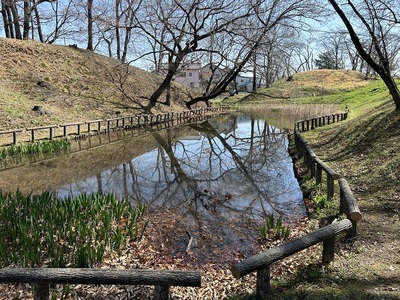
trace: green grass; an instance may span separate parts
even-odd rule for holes
[[[63,139],[61,140],[43,141],[31,143],[24,143],[3,148],[0,151],[0,159],[5,159],[8,157],[29,155],[33,154],[42,153],[42,154],[59,152],[65,152],[70,149],[71,141]]]
[[[295,80],[289,83],[286,78],[280,80],[276,82],[269,88],[259,88],[254,95],[250,94],[246,97],[228,99],[229,104],[250,105],[263,105],[267,106],[282,105],[302,105],[306,104],[331,105],[336,105],[343,111],[347,105],[350,109],[350,118],[355,118],[364,114],[368,111],[389,101],[391,98],[385,85],[382,80],[376,79],[365,80],[360,74],[354,72],[347,74],[346,71],[336,71],[330,72],[330,82],[325,83],[327,86],[325,92],[321,94],[318,69],[315,71],[304,72],[294,75]]]
[[[286,239],[289,237],[290,233],[290,226],[284,225],[283,222],[282,217],[280,216],[276,218],[273,214],[268,214],[265,218],[264,222],[260,225],[261,240],[265,241],[269,239]]]
[[[0,193],[0,229],[2,236],[0,243],[0,267],[12,266],[17,267],[92,267],[102,262],[106,254],[123,249],[128,244],[140,240],[148,223],[142,221],[146,208],[141,204],[134,208],[128,200],[119,201],[113,194],[104,195],[94,194],[90,195],[82,194],[75,198],[60,199],[54,197],[49,191],[37,196],[25,196],[18,192],[14,194],[4,194]]]

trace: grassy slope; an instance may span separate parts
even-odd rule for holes
[[[335,264],[322,272],[318,269],[300,273],[286,281],[273,283],[280,299],[400,299],[399,275],[400,253],[398,241],[400,229],[399,212],[400,188],[400,160],[398,147],[400,140],[400,118],[389,98],[387,91],[380,81],[366,81],[353,72],[316,71],[294,74],[292,82],[284,80],[261,92],[269,96],[246,97],[241,99],[241,103],[267,102],[304,103],[338,103],[343,109],[347,104],[350,108],[350,118],[343,123],[329,126],[307,134],[307,138],[317,153],[336,170],[348,179],[365,216],[359,225],[359,236],[352,242],[341,246]],[[0,130],[38,125],[77,121],[113,116],[117,109],[126,115],[137,113],[142,97],[147,97],[161,79],[135,68],[131,68],[128,77],[122,75],[127,74],[116,61],[83,50],[53,45],[44,45],[33,42],[0,39],[0,56],[2,60],[0,67]],[[34,105],[41,105],[49,114],[39,116],[30,111]],[[182,104],[182,94],[174,94],[173,98]],[[39,87],[38,81],[46,81],[46,87]],[[178,106],[163,109],[174,110],[183,106]]]
[[[338,253],[334,264],[325,269],[311,268],[309,272],[301,272],[287,281],[276,283],[276,299],[400,299],[400,248],[399,244],[400,232],[399,204],[400,198],[400,112],[396,112],[385,87],[380,80],[365,82],[356,89],[352,88],[341,90],[339,80],[334,92],[323,97],[315,96],[291,99],[295,103],[337,103],[344,107],[348,105],[350,109],[349,119],[342,123],[321,128],[305,134],[306,138],[320,157],[348,180],[363,213],[363,219],[359,224],[358,230],[359,234],[355,239],[338,247]],[[272,88],[263,91],[268,94],[277,93],[285,89],[281,82]],[[297,92],[301,97],[314,93],[308,83],[301,91]],[[332,77],[339,78],[343,75],[339,72]],[[257,102],[267,101],[258,98]]]
[[[56,124],[115,116],[115,112],[119,111],[124,115],[133,115],[141,112],[140,104],[146,105],[144,98],[148,97],[161,82],[161,78],[137,68],[123,66],[117,61],[86,50],[65,46],[43,44],[32,41],[24,41],[0,38],[0,56],[1,60],[0,69],[0,130],[22,128],[34,125]],[[171,107],[156,107],[160,110],[181,110],[183,106],[183,100],[187,99],[186,91],[173,86],[172,96],[175,104]],[[31,110],[35,104],[41,106],[48,114],[39,116]]]

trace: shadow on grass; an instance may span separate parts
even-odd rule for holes
[[[343,278],[338,274],[334,272],[326,271],[319,265],[310,265],[296,274],[290,279],[271,280],[272,300],[322,300],[343,300],[347,299],[356,300],[363,300],[367,299],[372,300],[400,300],[400,278],[384,279],[367,280],[354,278]],[[258,299],[256,293],[256,283],[254,283],[254,293],[243,295],[233,295],[227,298],[229,300],[253,300]]]

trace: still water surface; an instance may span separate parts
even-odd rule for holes
[[[286,220],[292,220],[305,215],[305,209],[301,191],[293,172],[293,164],[287,150],[288,144],[288,134],[262,120],[240,115],[232,115],[174,129],[148,132],[120,139],[101,145],[92,141],[89,149],[47,159],[42,159],[0,172],[2,179],[0,187],[3,191],[11,191],[17,184],[22,191],[38,193],[49,188],[60,197],[96,192],[105,193],[111,192],[121,197],[127,197],[134,203],[138,201],[145,202],[152,212],[173,212],[174,218],[179,218],[179,224],[197,240],[193,247],[198,249],[199,257],[203,259],[215,249],[234,247],[246,255],[255,253],[257,249],[258,225],[253,226],[253,219],[257,220],[269,213],[283,215]],[[182,239],[170,247],[172,255],[184,251],[186,242]],[[204,238],[205,229],[210,238]],[[172,232],[171,236],[179,234]]]
[[[83,192],[90,193],[95,192],[114,193],[121,197],[129,197],[133,201],[139,199],[152,206],[182,209],[187,202],[198,201],[206,208],[214,208],[227,215],[245,212],[257,216],[274,212],[297,215],[303,213],[302,193],[294,176],[292,162],[287,152],[288,143],[287,134],[261,120],[256,120],[243,116],[232,116],[221,120],[214,120],[188,126],[187,134],[173,141],[172,132],[163,136],[155,131],[151,135],[157,143],[157,147],[122,163],[81,180],[57,188],[57,194],[61,196],[76,195]]]

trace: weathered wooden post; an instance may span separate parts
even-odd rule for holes
[[[349,232],[349,237],[355,237],[357,233],[357,222],[362,219],[362,215],[358,206],[357,202],[354,197],[352,193],[349,185],[347,181],[342,177],[339,181],[340,195],[340,206],[339,213],[346,213],[347,217],[352,223],[352,228]]]
[[[267,266],[257,269],[257,280],[256,284],[257,298],[259,299],[268,300],[272,299],[270,281],[271,280],[270,273],[270,265],[267,265]]]
[[[157,285],[155,286],[154,295],[154,299],[157,300],[168,300],[169,298],[169,285],[165,284],[160,284],[162,285]]]
[[[322,167],[317,161],[316,163],[316,174],[315,178],[316,182],[317,185],[322,183]]]
[[[323,264],[328,264],[334,261],[335,247],[335,236],[333,236],[323,241],[322,261]]]
[[[37,300],[48,300],[50,295],[49,288],[50,287],[48,283],[35,283],[34,285],[33,283],[34,293],[34,299]]]
[[[329,200],[333,199],[334,193],[334,180],[332,175],[328,173],[327,174],[327,199]]]
[[[271,300],[270,275],[270,271],[269,267],[273,263],[291,255],[321,242],[329,241],[325,243],[326,261],[333,259],[332,252],[332,238],[334,248],[334,240],[336,235],[341,232],[346,231],[351,228],[352,224],[349,220],[345,219],[318,229],[303,236],[290,241],[252,256],[242,261],[235,264],[230,268],[233,276],[238,279],[257,270],[257,291],[258,299]]]
[[[327,197],[328,199],[332,199],[334,194],[334,180],[340,179],[340,175],[338,174],[334,171],[321,160],[317,157],[315,157],[315,161],[317,165],[317,172],[318,174],[320,172],[318,168],[320,168],[326,172],[327,176],[327,184],[326,188],[327,192]],[[320,178],[319,177],[319,182],[316,183],[320,183],[322,182]]]

